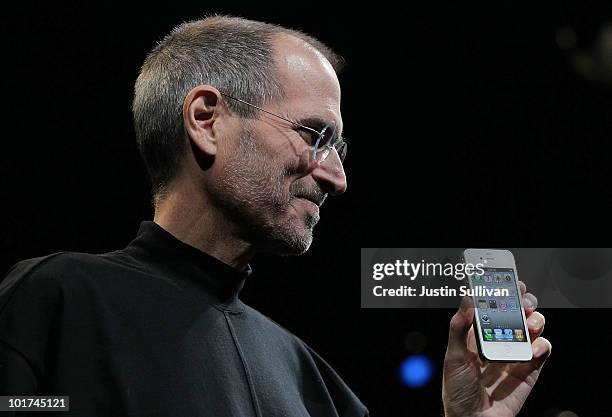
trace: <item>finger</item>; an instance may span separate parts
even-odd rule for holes
[[[475,335],[474,330],[474,325],[472,325],[468,331],[467,338],[467,350],[475,354],[478,354]]]
[[[544,362],[550,355],[552,351],[552,346],[549,340],[543,337],[539,337],[532,343],[533,357],[532,361],[538,361],[540,368]]]
[[[538,301],[536,297],[531,293],[525,293],[522,297],[521,301],[522,305],[525,310],[526,316],[528,317],[537,309],[538,305]]]
[[[528,329],[531,336],[532,334],[532,340],[540,336],[544,330],[545,323],[545,319],[544,315],[539,312],[533,312],[527,320]]]
[[[538,303],[537,299],[532,293],[527,293],[526,284],[522,281],[518,281],[519,293],[520,291],[522,305],[525,310],[527,316],[537,309]]]
[[[449,336],[447,354],[463,355],[467,350],[467,337],[473,322],[474,316],[474,308],[470,307],[467,307],[468,303],[462,302],[462,306],[453,316],[450,321]]]
[[[526,291],[526,284],[522,281],[519,280],[518,283],[518,285],[521,297],[525,295]]]

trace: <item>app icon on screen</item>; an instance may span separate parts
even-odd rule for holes
[[[502,281],[501,275],[497,274],[495,276],[495,282],[499,283],[500,282]]]
[[[478,308],[483,309],[487,309],[488,307],[487,301],[485,300],[478,300]]]
[[[483,329],[484,340],[488,341],[492,341],[493,339],[492,329],[488,328],[484,328],[486,329]]]
[[[490,318],[487,314],[483,314],[481,317],[482,322],[484,323],[488,323],[490,322]]]
[[[505,279],[507,282],[511,282],[512,278],[511,279],[511,275],[507,274],[505,275]]]
[[[500,301],[499,306],[499,308],[503,311],[507,311],[507,303],[504,301]]]
[[[516,301],[511,301],[510,300],[509,305],[510,310],[518,310],[517,303]]]
[[[487,282],[491,282],[492,280],[492,279],[491,275],[485,275],[484,277],[484,281]]]
[[[494,329],[495,339],[498,340],[504,339],[504,337],[502,333],[502,329]]]
[[[511,340],[513,337],[513,333],[512,329],[504,329],[504,335],[506,338]]]
[[[489,308],[493,309],[497,309],[497,304],[496,300],[492,299],[493,300],[489,300]]]
[[[522,329],[516,329],[514,330],[516,338],[519,341],[523,341],[524,339],[524,334]]]

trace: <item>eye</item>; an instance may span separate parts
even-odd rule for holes
[[[336,135],[336,131],[334,126],[330,125],[326,125],[322,131],[323,132],[323,136],[320,143],[319,142],[319,147],[323,147],[333,143],[335,142],[337,138]]]
[[[319,136],[319,133],[309,130],[302,128],[298,128],[296,129],[305,142],[311,146],[315,144]]]

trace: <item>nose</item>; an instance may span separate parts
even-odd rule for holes
[[[313,178],[325,193],[332,195],[339,195],[345,192],[347,188],[347,178],[341,161],[335,149],[334,148],[324,161],[317,163],[311,174]]]

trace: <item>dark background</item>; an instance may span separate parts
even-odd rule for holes
[[[134,80],[148,50],[176,24],[216,11],[300,28],[329,44],[346,58],[348,66],[341,77],[345,131],[350,147],[346,163],[349,192],[326,202],[311,251],[301,258],[257,257],[252,264],[255,271],[243,292],[243,299],[301,337],[331,363],[375,416],[441,416],[440,368],[446,343],[450,310],[362,310],[359,306],[359,247],[572,247],[609,246],[612,187],[609,148],[612,89],[604,83],[586,79],[572,68],[572,53],[590,48],[604,23],[612,20],[611,9],[583,2],[562,2],[499,6],[484,3],[465,6],[435,2],[428,6],[367,4],[344,7],[312,3],[210,7],[204,2],[131,3],[78,5],[60,1],[3,11],[3,128],[0,173],[3,212],[0,239],[0,270],[5,271],[17,260],[63,250],[103,252],[125,246],[135,234],[140,220],[151,218],[147,178],[135,144],[130,110]],[[602,415],[607,409],[611,312],[607,310],[546,310],[546,333],[555,350],[521,415],[555,416],[564,409],[582,416]],[[409,354],[404,337],[413,330],[426,336],[425,352],[438,366],[435,377],[425,388],[403,388],[396,375],[400,362]],[[570,49],[560,47],[559,30],[570,27],[576,38]]]

